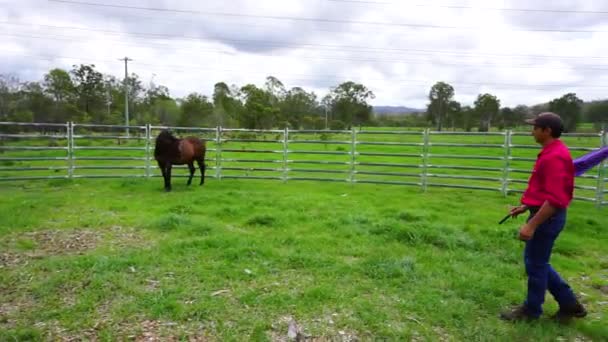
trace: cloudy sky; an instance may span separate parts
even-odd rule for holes
[[[498,96],[503,105],[535,104],[547,101],[568,92],[574,92],[586,101],[608,97],[608,2],[597,0],[500,0],[407,0],[248,0],[214,1],[156,0],[0,0],[0,74],[14,75],[23,80],[41,80],[45,72],[54,67],[70,69],[73,64],[95,64],[100,71],[122,77],[125,65],[118,58],[130,56],[129,71],[137,73],[146,84],[152,82],[168,86],[173,96],[183,96],[193,91],[211,95],[216,81],[240,85],[251,83],[262,85],[267,74],[277,77],[288,87],[299,86],[323,96],[331,87],[348,80],[363,83],[375,93],[374,105],[399,105],[423,108],[429,89],[436,81],[446,81],[455,87],[456,99],[470,105],[479,93],[489,92]]]

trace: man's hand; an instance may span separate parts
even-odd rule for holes
[[[523,241],[527,241],[531,239],[532,239],[533,236],[536,229],[537,228],[533,226],[528,223],[525,223],[520,229],[518,238]]]
[[[528,209],[529,208],[525,205],[519,205],[521,206],[512,207],[510,211],[510,215],[514,218],[515,218],[519,215],[527,211]]]

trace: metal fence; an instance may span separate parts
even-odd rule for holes
[[[498,132],[404,131],[367,130],[356,129],[346,130],[262,130],[184,127],[100,125],[69,123],[61,124],[0,122],[0,181],[10,181],[42,179],[109,178],[141,178],[160,177],[153,155],[153,146],[156,132],[165,129],[201,136],[208,141],[207,156],[207,176],[218,179],[263,179],[285,181],[300,180],[357,183],[388,184],[420,187],[424,191],[430,187],[439,187],[499,191],[505,194],[522,192],[539,149],[538,145],[530,144],[530,133],[507,131]],[[607,205],[605,185],[608,176],[605,162],[577,180],[577,199]],[[572,154],[588,152],[608,144],[606,132],[583,134],[565,134],[564,139],[583,141],[583,147],[568,142]],[[472,154],[459,154],[458,149],[477,152]],[[91,141],[112,141],[92,146]],[[325,149],[312,149],[323,144]],[[48,141],[44,145],[35,141]],[[327,146],[337,146],[329,151]],[[462,164],[452,164],[451,159]],[[128,152],[137,155],[124,155]]]

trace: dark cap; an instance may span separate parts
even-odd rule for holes
[[[553,132],[559,132],[561,133],[564,129],[563,122],[560,116],[554,113],[550,112],[544,112],[532,119],[525,120],[526,123],[532,125],[543,128],[547,128],[547,127],[551,128]]]

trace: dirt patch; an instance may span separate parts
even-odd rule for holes
[[[188,331],[193,328],[184,327],[172,322],[164,322],[152,320],[147,320],[140,323],[138,327],[139,332],[134,335],[127,336],[128,338],[138,342],[175,341],[179,341],[186,340],[191,342],[195,342],[209,341],[209,338],[205,337],[203,333]],[[179,332],[179,335],[175,336],[174,332]]]
[[[17,322],[14,316],[19,312],[30,310],[35,305],[30,299],[24,298],[20,298],[8,302],[4,302],[0,303],[0,329],[13,328],[15,327]]]
[[[206,335],[201,325],[190,324],[184,325],[171,322],[166,322],[155,320],[144,320],[138,323],[122,323],[114,325],[110,328],[115,338],[121,340],[125,340],[139,342],[158,342],[163,341],[175,342],[179,341],[200,342],[214,341]],[[64,329],[55,322],[41,327],[47,331],[46,337],[55,341],[102,341],[100,326],[95,326],[91,328],[74,333]]]
[[[112,248],[124,248],[140,244],[145,240],[134,229],[124,228],[119,226],[115,226],[110,228],[90,229],[56,230],[44,230],[10,235],[0,240],[0,246],[3,250],[0,254],[0,268],[9,267],[26,264],[34,259],[38,259],[54,255],[74,255],[83,254],[98,247],[106,241],[110,244]]]
[[[283,316],[276,322],[272,324],[272,330],[270,334],[271,341],[276,342],[289,342],[298,341],[321,342],[330,341],[351,342],[360,340],[356,333],[345,329],[338,329],[332,325],[336,324],[333,321],[337,314],[330,315],[332,316],[315,319],[314,322],[298,322],[291,316]],[[307,328],[313,326],[318,330],[321,325],[325,327],[329,326],[331,331],[320,336],[315,336],[314,334],[308,333]]]
[[[608,295],[608,285],[597,285],[593,287],[595,288],[601,292],[602,293],[606,295]]]

